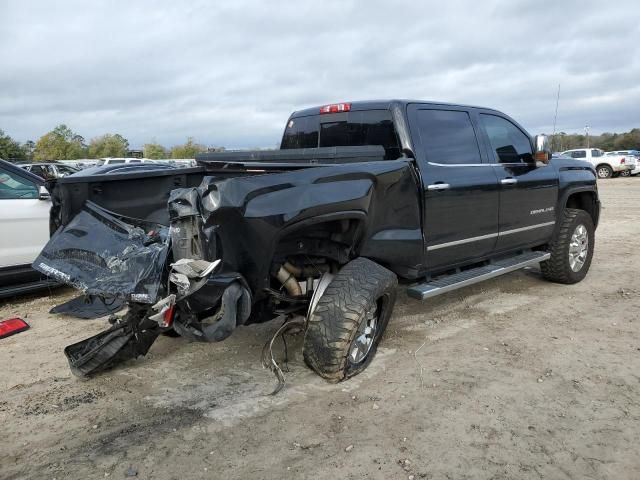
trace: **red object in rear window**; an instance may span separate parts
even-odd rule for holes
[[[351,103],[339,103],[337,104],[333,104],[327,105],[320,107],[320,114],[335,113],[347,112],[350,111]]]
[[[19,318],[12,318],[0,322],[0,338],[4,338],[14,334],[19,333],[26,330],[30,328],[28,324],[23,320]]]

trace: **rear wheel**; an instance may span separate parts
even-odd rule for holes
[[[318,302],[317,306],[310,316],[304,340],[304,357],[307,364],[322,377],[333,382],[338,382],[355,375],[364,370],[374,356],[379,342],[388,323],[396,297],[397,278],[394,273],[370,260],[363,258],[357,258],[346,265],[334,278]]]
[[[610,166],[606,165],[599,165],[596,170],[598,178],[604,179],[613,177],[613,170]]]
[[[593,254],[594,242],[594,226],[590,215],[583,210],[575,209],[565,209],[558,233],[550,245],[551,259],[540,263],[543,276],[550,281],[567,284],[577,283],[585,277],[589,269]]]
[[[620,172],[620,177],[629,177],[631,174],[630,170],[627,170]]]

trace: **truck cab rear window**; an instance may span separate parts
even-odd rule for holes
[[[390,110],[368,110],[326,115],[319,115],[291,118],[288,123],[282,140],[281,149],[310,148],[325,147],[382,145],[385,149],[387,159],[394,159],[400,157],[400,148]]]

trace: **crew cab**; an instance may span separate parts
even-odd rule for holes
[[[611,178],[621,174],[628,175],[636,166],[636,161],[635,157],[627,155],[605,155],[605,152],[600,149],[594,148],[582,148],[569,150],[562,152],[562,155],[577,159],[585,160],[592,164],[596,170],[598,178]]]
[[[295,112],[288,118],[279,150],[211,153],[197,156],[198,167],[164,171],[77,175],[58,180],[53,190],[52,223],[57,230],[33,267],[88,294],[118,296],[129,301],[128,313],[105,332],[64,349],[74,374],[85,376],[147,352],[157,335],[170,330],[194,341],[216,342],[228,337],[237,326],[279,318],[285,321],[278,334],[291,325],[304,330],[304,359],[311,368],[329,381],[339,381],[361,372],[371,360],[392,313],[399,277],[411,297],[421,300],[538,263],[545,279],[566,284],[582,281],[590,267],[600,210],[595,169],[590,163],[563,157],[551,159],[546,136],[531,137],[522,126],[505,114],[489,108],[419,101],[391,100],[331,104]]]

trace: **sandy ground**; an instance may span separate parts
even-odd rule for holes
[[[0,479],[88,479],[134,475],[142,479],[220,478],[473,479],[640,479],[640,254],[640,178],[618,179],[600,182],[604,207],[592,269],[584,282],[570,287],[544,282],[536,269],[518,272],[422,303],[407,298],[403,290],[378,354],[365,373],[339,385],[327,384],[303,366],[300,338],[294,339],[287,388],[276,397],[267,396],[275,384],[273,376],[259,365],[261,346],[276,326],[272,323],[238,329],[227,341],[219,344],[197,344],[161,336],[146,357],[84,382],[70,375],[62,347],[103,330],[107,320],[86,321],[49,315],[48,308],[74,295],[69,289],[48,297],[29,297],[0,305],[0,317],[25,316],[32,330],[0,341],[0,418],[1,432]]]

